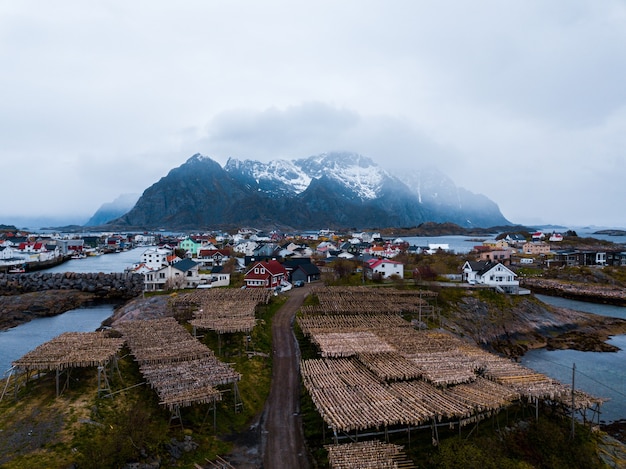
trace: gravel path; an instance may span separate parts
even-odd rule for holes
[[[287,301],[274,316],[272,325],[273,345],[273,367],[272,382],[269,396],[265,406],[262,422],[262,430],[264,437],[264,468],[269,469],[297,468],[302,469],[310,467],[305,446],[299,404],[300,389],[299,372],[299,349],[293,331],[293,323],[296,311],[299,309],[310,290],[310,285],[300,288],[295,288],[288,293],[289,297]]]

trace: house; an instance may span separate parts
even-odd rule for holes
[[[243,254],[246,256],[252,256],[257,248],[258,248],[259,244],[253,241],[242,241],[235,245],[233,249],[235,252]]]
[[[152,270],[162,269],[161,268],[170,264],[168,257],[172,255],[172,251],[170,249],[160,248],[150,248],[143,252],[141,256],[141,263],[145,264],[145,266]]]
[[[501,249],[508,248],[509,246],[508,241],[504,238],[500,239],[496,239],[494,238],[492,239],[488,239],[483,241],[482,245],[487,247],[491,249]]]
[[[272,289],[280,286],[282,282],[287,280],[287,272],[282,264],[275,260],[264,260],[253,263],[244,276],[244,280],[247,288],[263,288]]]
[[[539,242],[528,242],[523,245],[522,248],[523,253],[533,255],[542,254],[546,254],[550,253],[550,245],[545,242],[541,241]]]
[[[199,249],[202,247],[202,243],[190,237],[186,237],[178,243],[178,248],[186,252],[189,257],[196,257]]]
[[[510,263],[511,259],[511,249],[488,249],[484,250],[479,250],[479,261],[492,261],[501,262],[505,264]]]
[[[60,239],[55,242],[60,248],[62,255],[70,255],[83,252],[85,243],[84,239]]]
[[[554,232],[550,235],[549,240],[551,242],[559,242],[563,241],[563,235],[559,233]]]
[[[153,235],[140,234],[136,234],[133,239],[133,243],[138,246],[143,246],[154,245],[156,242],[156,237]]]
[[[462,269],[462,279],[468,283],[479,285],[486,285],[504,293],[519,294],[519,282],[516,278],[517,274],[500,263],[480,261],[466,261]]]
[[[230,249],[209,249],[201,248],[198,252],[198,260],[203,262],[205,265],[216,266],[220,266],[227,262],[231,258],[231,253]]]
[[[165,266],[157,270],[151,271],[144,275],[144,290],[149,291],[162,290],[166,289],[195,288],[200,284],[202,280],[199,275],[199,264],[189,259],[183,259],[174,264]]]
[[[524,235],[523,235],[519,233],[514,233],[516,234],[507,234],[505,238],[504,238],[510,246],[511,245],[516,246],[523,245],[527,241]]]
[[[335,251],[339,248],[333,243],[329,241],[321,241],[323,242],[319,243],[316,249],[317,253],[321,254],[325,254],[329,251]]]
[[[626,252],[620,251],[607,251],[606,259],[607,265],[618,266],[626,266]]]
[[[312,263],[310,258],[295,258],[285,262],[284,265],[287,271],[291,283],[300,280],[308,283],[321,279],[321,273],[318,267]]]
[[[403,263],[387,259],[382,259],[374,258],[364,263],[364,267],[366,276],[371,279],[372,278],[379,275],[383,279],[387,279],[394,275],[404,279],[404,265]]]
[[[223,266],[216,266],[211,269],[211,271],[209,275],[200,274],[201,281],[212,287],[225,287],[230,285],[230,273],[223,272]]]
[[[617,251],[575,250],[560,250],[555,252],[554,259],[554,263],[557,264],[570,266],[583,265],[601,266],[610,265],[623,265],[623,256],[621,252]]]
[[[8,246],[0,245],[0,260],[6,260],[13,259],[16,257],[14,249],[10,246]]]

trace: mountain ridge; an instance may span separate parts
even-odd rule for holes
[[[457,186],[442,173],[431,170],[422,173],[416,171],[412,179],[405,174],[401,178],[382,169],[370,159],[357,153],[331,152],[293,160],[275,160],[265,163],[254,160],[239,160],[231,157],[223,167],[211,158],[197,153],[144,191],[132,209],[108,224],[118,227],[189,229],[208,227],[222,228],[252,225],[264,228],[315,228],[323,225],[341,228],[369,226],[374,227],[393,227],[417,225],[426,222],[452,222],[464,227],[510,225],[495,203],[483,195],[475,194]]]

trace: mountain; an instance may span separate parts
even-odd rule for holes
[[[401,180],[424,205],[430,207],[432,211],[432,221],[441,223],[456,220],[457,224],[467,227],[475,226],[484,227],[496,226],[492,223],[494,214],[500,213],[497,204],[481,194],[475,194],[461,187],[457,187],[451,179],[440,171],[433,168],[427,168],[420,170],[415,170],[411,172],[395,173],[396,177]]]
[[[96,226],[103,225],[123,215],[133,208],[140,196],[140,194],[122,194],[112,202],[103,204],[89,220],[85,224],[85,226]]]
[[[251,226],[266,228],[318,228],[324,226],[338,228],[361,227],[402,227],[415,226],[425,222],[452,222],[464,227],[509,225],[496,204],[485,197],[455,186],[449,178],[433,170],[404,174],[403,180],[385,171],[368,158],[358,154],[334,152],[293,160],[277,160],[266,163],[250,160],[229,159],[224,168],[209,157],[197,154],[147,189],[130,211],[110,223],[116,227],[185,229],[220,228]]]

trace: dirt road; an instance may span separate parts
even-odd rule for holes
[[[299,377],[299,351],[292,327],[296,311],[300,308],[311,287],[307,285],[301,288],[295,288],[288,293],[288,300],[274,316],[272,325],[273,347],[273,359],[272,382],[269,396],[265,406],[262,422],[262,431],[264,436],[263,461],[264,469],[292,469],[309,468],[309,463],[305,447],[299,405],[300,386]]]

